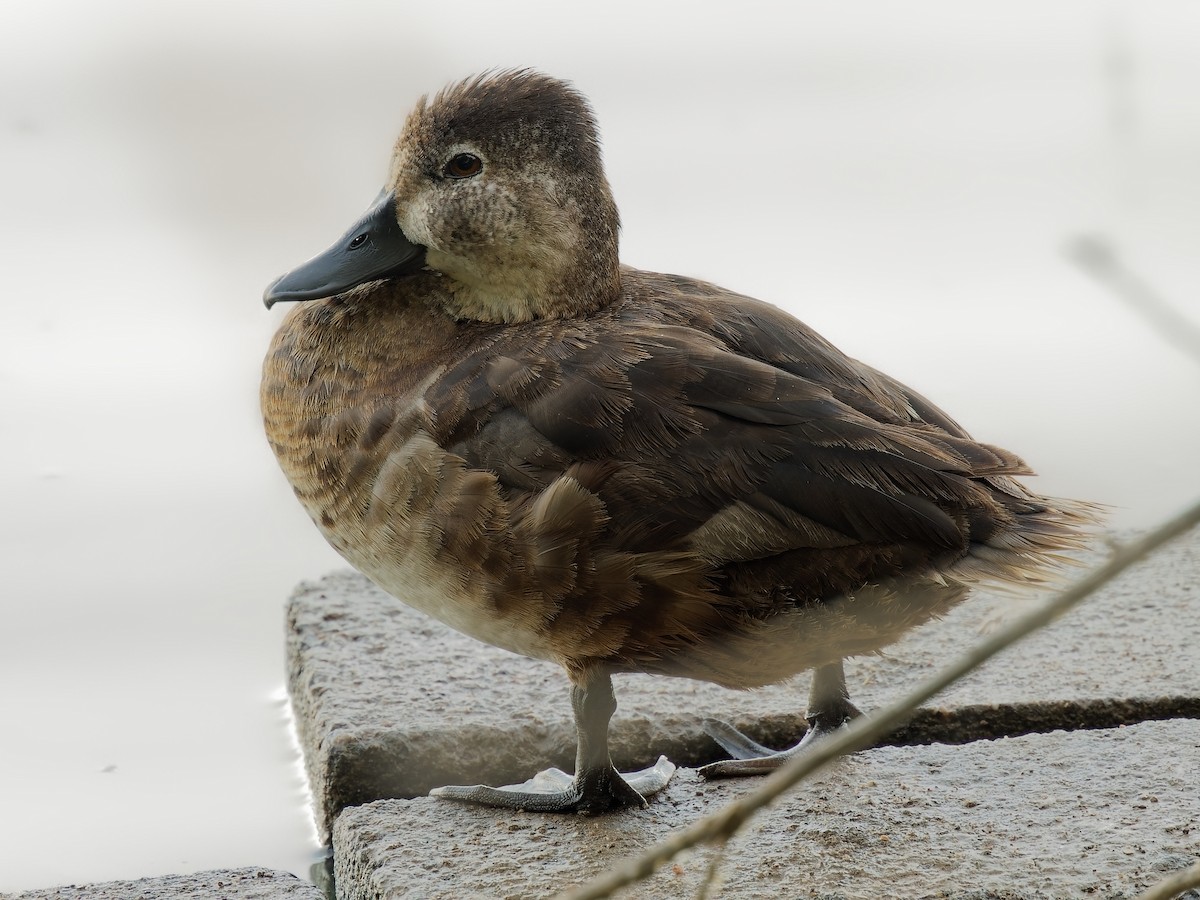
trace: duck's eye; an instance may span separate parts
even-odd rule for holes
[[[445,175],[455,178],[466,178],[478,174],[482,168],[482,162],[478,157],[468,153],[458,153],[447,162],[444,171]]]
[[[369,234],[365,232],[354,237],[349,245],[349,249],[356,249],[361,246],[367,241]]]

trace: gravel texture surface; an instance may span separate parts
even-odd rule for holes
[[[893,897],[1020,898],[1129,897],[1200,856],[1200,720],[1174,720],[1107,730],[1058,732],[967,744],[877,748],[838,762],[781,799],[730,842],[720,864],[721,898],[868,898]],[[427,799],[379,801],[343,812],[333,829],[339,896],[347,900],[395,898],[544,898],[583,881],[757,786],[754,779],[705,783],[691,770],[683,770],[649,808],[594,819],[489,810]],[[696,896],[715,851],[703,847],[617,896],[650,900]]]

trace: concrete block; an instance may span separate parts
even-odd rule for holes
[[[966,744],[875,748],[838,761],[779,800],[730,841],[719,864],[722,900],[781,898],[1021,898],[1130,897],[1200,856],[1199,788],[1200,720],[1173,720],[1112,729],[1040,734]],[[397,897],[538,899],[581,883],[754,788],[759,779],[705,782],[691,770],[680,770],[670,786],[645,809],[596,818],[490,810],[427,798],[381,801],[343,811],[333,831],[338,896],[344,900],[390,900]],[[617,897],[650,900],[695,896],[716,851],[707,847],[696,849]]]
[[[173,875],[125,881],[115,881],[83,885],[69,885],[0,896],[7,900],[324,900],[324,894],[316,887],[290,873],[258,868],[243,868],[234,870],[216,870],[186,875]]]
[[[289,684],[316,804],[317,823],[325,835],[339,809],[382,798],[419,796],[441,783],[519,783],[548,764],[572,769],[574,738],[565,677],[556,666],[519,657],[460,635],[384,594],[356,573],[341,572],[299,587],[287,609]],[[893,742],[952,741],[1063,728],[1099,727],[1180,716],[1200,716],[1200,535],[1191,535],[1137,567],[1071,615],[999,657],[937,698],[938,709],[922,712]],[[801,735],[808,677],[758,691],[738,692],[680,679],[620,676],[614,679],[619,707],[612,726],[613,760],[626,769],[650,764],[663,752],[679,764],[698,765],[722,754],[699,727],[703,716],[723,717],[769,745],[786,746]],[[916,630],[878,656],[849,660],[846,672],[853,700],[866,711],[888,702],[981,639],[980,635],[1037,601],[1021,596],[978,594],[940,620]]]

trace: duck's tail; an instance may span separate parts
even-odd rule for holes
[[[996,485],[1004,494],[1004,504],[1011,517],[979,540],[972,542],[967,555],[946,569],[944,574],[953,579],[993,589],[1008,590],[1058,586],[1065,582],[1071,570],[1083,565],[1082,555],[1097,542],[1107,514],[1106,507],[1088,502],[1035,496],[1010,479],[1003,478]]]

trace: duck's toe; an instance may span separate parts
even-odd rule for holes
[[[542,771],[521,784],[496,787],[482,785],[466,786],[448,786],[432,789],[431,796],[492,807],[540,812],[576,812],[589,815],[600,814],[630,807],[643,807],[647,805],[644,798],[660,791],[668,784],[676,768],[664,755],[654,766],[635,772],[622,774],[612,768],[587,771],[578,776],[572,776],[556,768]]]
[[[704,778],[740,777],[767,774],[777,769],[794,757],[803,753],[815,742],[835,732],[861,713],[847,700],[819,713],[808,713],[808,728],[803,737],[794,747],[779,751],[774,751],[752,740],[727,723],[712,719],[703,720],[703,729],[734,758],[716,762],[701,767],[697,770]]]
[[[736,760],[754,759],[769,756],[776,752],[750,738],[725,721],[709,718],[705,718],[702,722],[702,729],[717,743]]]
[[[728,760],[721,760],[698,768],[699,775],[707,779],[750,776],[770,773],[807,748],[814,733],[811,727],[800,742],[790,749],[774,751],[759,744],[736,730],[726,723],[716,722],[719,728],[709,728],[709,721],[705,721],[705,731],[735,758]]]
[[[620,773],[623,780],[644,797],[652,796],[665,788],[676,770],[676,766],[668,760],[666,756],[660,756],[655,765],[644,769],[629,773]]]

